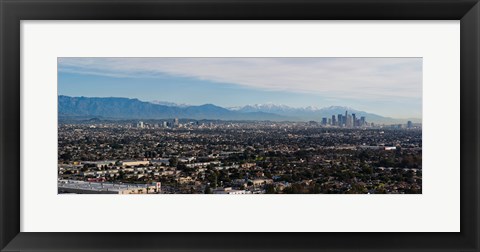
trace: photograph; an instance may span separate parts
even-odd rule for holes
[[[88,0],[0,0],[0,75],[0,251],[69,251],[286,252],[301,251],[480,252],[480,210],[480,0],[372,0],[254,1]],[[149,220],[128,222],[130,216],[144,216]]]
[[[422,100],[423,58],[419,57],[220,57],[58,57],[57,61],[58,95],[58,194],[345,194],[422,194]]]

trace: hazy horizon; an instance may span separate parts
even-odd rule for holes
[[[347,107],[392,118],[422,118],[422,58],[417,58],[58,58],[58,94],[75,97],[118,97],[136,99],[147,102],[157,101],[197,106],[207,104],[228,108],[259,104],[283,105],[295,108],[315,107],[320,108],[335,106]]]

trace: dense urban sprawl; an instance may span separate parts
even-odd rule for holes
[[[110,121],[90,120],[86,121],[60,122],[58,130],[58,153],[59,193],[164,193],[263,194],[302,194],[323,193],[358,194],[399,193],[414,194],[422,192],[422,135],[421,126],[409,122],[404,125],[376,125],[365,122],[365,118],[349,119],[350,123],[341,124],[337,118],[323,118],[321,122],[199,121],[194,120]]]

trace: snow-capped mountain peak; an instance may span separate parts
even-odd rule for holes
[[[162,105],[172,107],[187,107],[192,105],[181,103],[183,104],[179,104],[171,102],[162,101],[156,100],[151,101],[150,103],[158,105]]]

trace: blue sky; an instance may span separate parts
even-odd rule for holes
[[[319,108],[334,105],[351,107],[360,110],[397,118],[422,117],[422,58],[417,58],[58,58],[58,91],[60,95],[96,97],[120,97],[137,98],[144,101],[161,101],[197,105],[209,103],[225,107],[243,106],[249,104],[262,104],[269,103],[300,107],[314,106]]]

